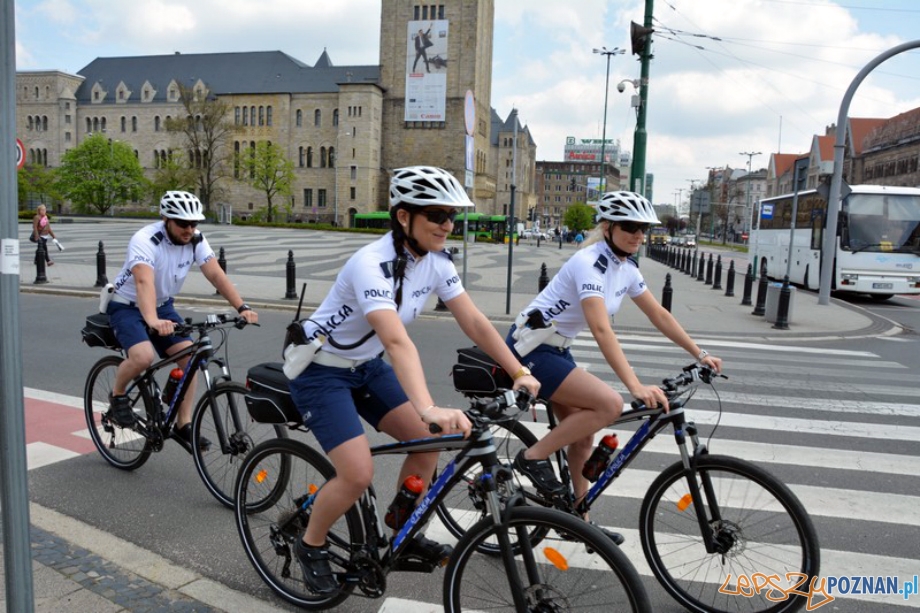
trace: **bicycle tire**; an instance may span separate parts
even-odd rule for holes
[[[307,589],[292,547],[302,535],[309,520],[309,511],[301,508],[302,500],[310,494],[311,486],[320,487],[335,474],[333,466],[321,453],[299,441],[291,439],[274,439],[257,445],[243,461],[236,480],[234,512],[237,528],[247,557],[268,587],[286,601],[304,609],[317,610],[332,608],[347,598],[356,584],[347,583],[334,595],[318,596]],[[328,536],[334,571],[340,572],[353,555],[352,544],[364,543],[363,529],[358,508],[354,505],[333,526]],[[251,498],[258,501],[258,505],[248,504]]]
[[[559,510],[528,506],[519,506],[507,510],[499,527],[490,517],[478,522],[456,545],[445,572],[443,588],[443,599],[446,613],[458,613],[466,610],[517,611],[512,592],[517,591],[526,600],[526,610],[533,611],[573,610],[603,613],[614,611],[650,612],[652,608],[640,576],[623,552],[617,547],[597,528],[580,519]],[[511,588],[504,556],[479,556],[481,541],[497,539],[498,530],[508,527],[516,574],[523,584],[516,588]],[[537,546],[528,546],[521,540],[520,533],[530,534],[535,530],[547,533],[546,539]],[[520,576],[526,571],[524,558],[529,555],[540,576]]]
[[[706,554],[694,506],[686,496],[688,488],[682,463],[678,462],[668,467],[653,482],[643,501],[640,513],[640,537],[645,555],[655,576],[668,593],[689,610],[708,613],[738,610],[775,613],[794,611],[807,604],[805,596],[795,596],[781,602],[772,602],[765,597],[769,593],[775,597],[778,593],[764,591],[749,598],[721,592],[719,588],[727,581],[729,572],[734,577],[753,573],[778,574],[785,584],[785,572],[800,572],[809,577],[817,577],[820,567],[820,552],[817,534],[809,515],[793,492],[770,473],[744,460],[720,455],[702,455],[696,459],[696,470],[709,475],[720,508],[721,522],[711,522],[723,540],[725,553]]]
[[[84,412],[88,431],[91,439],[99,452],[108,463],[117,468],[128,471],[137,469],[149,459],[152,449],[152,444],[144,435],[131,428],[121,428],[110,421],[106,415],[109,409],[110,395],[114,386],[116,370],[124,358],[116,355],[106,355],[94,364],[87,375],[84,392]],[[155,405],[145,386],[141,385],[134,388],[129,395],[132,407],[143,406],[147,416]]]
[[[282,425],[258,423],[251,419],[246,408],[244,397],[248,390],[245,386],[236,382],[227,381],[216,384],[212,395],[205,391],[196,406],[192,420],[192,440],[197,442],[202,436],[212,441],[209,450],[203,452],[198,445],[192,445],[192,453],[197,471],[209,492],[224,506],[232,509],[234,502],[233,493],[238,470],[243,459],[256,445],[267,440],[287,437],[286,428]],[[223,449],[215,424],[215,412],[220,420],[227,440],[227,447]],[[237,432],[234,426],[234,412],[243,428]]]
[[[481,465],[475,463],[462,477],[462,482],[466,487],[458,484],[449,491],[435,509],[438,516],[449,532],[458,539],[462,538],[471,527],[486,517],[487,510],[484,497],[477,487],[478,479],[482,469]],[[525,425],[517,421],[494,424],[492,430],[500,463],[510,466],[515,456],[520,449],[532,446],[539,440]],[[500,552],[496,542],[482,542],[480,552],[489,555],[496,555]],[[544,535],[538,532],[532,535],[531,542],[535,545]],[[443,458],[442,462],[446,462],[450,458]]]

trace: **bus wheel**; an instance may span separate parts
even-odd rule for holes
[[[880,302],[885,301],[893,297],[893,294],[870,294],[870,297],[875,301],[876,301]]]

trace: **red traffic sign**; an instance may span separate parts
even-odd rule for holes
[[[747,232],[743,232],[741,236],[742,240],[746,240],[750,237],[749,236]]]
[[[22,169],[25,164],[25,153],[24,146],[21,140],[17,138],[16,141],[16,164],[17,170]]]

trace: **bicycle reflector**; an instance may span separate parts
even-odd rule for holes
[[[692,496],[690,493],[686,493],[677,503],[678,510],[682,512],[686,510],[692,503]]]
[[[568,570],[569,566],[564,555],[557,550],[551,547],[546,547],[543,551],[546,558],[559,570],[564,571]]]
[[[261,484],[267,477],[268,475],[267,470],[263,469],[256,474],[254,478],[256,482]]]

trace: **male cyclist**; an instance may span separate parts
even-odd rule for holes
[[[160,200],[161,221],[148,225],[134,234],[129,243],[124,266],[114,281],[114,293],[107,310],[117,339],[127,351],[127,358],[118,366],[108,417],[115,425],[125,428],[133,427],[136,418],[128,397],[124,395],[130,382],[150,366],[158,354],[163,357],[175,354],[191,344],[191,338],[173,335],[176,324],[184,322],[173,307],[173,300],[180,290],[192,265],[197,264],[206,278],[248,323],[257,323],[258,315],[243,300],[218,263],[214,253],[204,236],[196,229],[199,222],[205,219],[199,199],[193,194],[182,191],[167,191]],[[191,448],[191,419],[196,381],[194,377],[180,407],[172,436]],[[198,444],[205,451],[211,444],[203,437]],[[178,364],[184,368],[188,358]],[[147,326],[156,333],[148,335]]]

